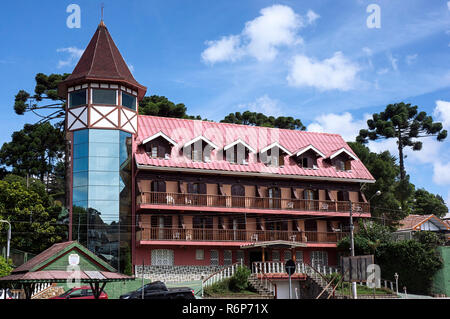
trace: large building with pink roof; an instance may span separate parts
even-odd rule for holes
[[[360,190],[365,183],[374,183],[373,177],[340,135],[161,117],[139,115],[138,107],[147,89],[135,80],[114,43],[105,25],[102,21],[73,72],[59,87],[60,96],[67,99],[66,128],[71,141],[70,240],[78,240],[121,271],[130,266],[136,271],[144,265],[147,273],[156,278],[163,276],[197,279],[235,262],[242,262],[250,267],[256,262],[281,261],[292,259],[316,265],[333,266],[338,264],[336,243],[348,233],[350,210],[356,219],[370,217],[369,204]]]

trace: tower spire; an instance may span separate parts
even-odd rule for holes
[[[100,25],[104,26],[103,18],[104,16],[104,3],[102,3],[101,6],[101,18]]]

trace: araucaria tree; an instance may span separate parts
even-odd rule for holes
[[[400,172],[400,180],[403,182],[406,178],[406,174],[404,166],[404,148],[411,147],[414,151],[418,151],[422,149],[422,142],[418,139],[426,137],[435,136],[438,141],[443,141],[447,136],[447,131],[443,129],[442,123],[437,122],[433,122],[432,116],[428,116],[426,112],[418,112],[418,106],[402,103],[389,104],[383,112],[373,114],[373,118],[367,121],[368,129],[361,129],[356,142],[365,143],[371,140],[394,138],[397,140],[399,158]]]

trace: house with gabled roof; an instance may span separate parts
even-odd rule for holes
[[[370,218],[370,206],[361,191],[363,184],[376,182],[368,170],[340,135],[174,118],[139,115],[139,104],[148,89],[134,79],[102,20],[71,75],[59,85],[58,94],[67,101],[66,129],[71,143],[70,181],[71,185],[70,238],[78,240],[94,253],[104,256],[120,272],[131,262],[136,271],[144,265],[154,276],[168,273],[174,278],[179,274],[205,275],[235,262],[241,262],[251,267],[256,262],[295,260],[326,266],[337,265],[336,243],[348,234],[350,210],[356,219]]]
[[[450,234],[450,228],[448,224],[443,220],[439,218],[432,214],[424,215],[410,214],[399,222],[399,227],[396,232],[393,233],[394,238],[397,240],[401,240],[412,239],[414,233],[421,231],[429,231],[446,234],[447,238]]]

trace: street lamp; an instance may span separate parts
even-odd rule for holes
[[[11,233],[11,225],[9,221],[5,220],[0,220],[0,222],[7,223],[9,227],[8,229],[7,238],[7,246],[6,259],[8,263],[10,253],[10,249]]]
[[[396,293],[398,296],[398,280],[399,276],[397,272],[396,274],[395,272],[394,277],[396,281]]]

